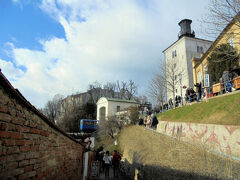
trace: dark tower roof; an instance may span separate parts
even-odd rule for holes
[[[177,24],[179,25],[181,29],[179,35],[178,34],[179,39],[184,36],[193,37],[195,37],[195,32],[193,31],[191,31],[191,26],[192,20],[188,19],[184,19],[182,20]]]

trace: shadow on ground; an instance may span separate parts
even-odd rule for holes
[[[134,153],[133,164],[129,163],[125,158],[125,160],[121,165],[121,171],[125,174],[126,178],[128,175],[129,179],[132,179],[136,178],[139,180],[194,180],[221,180],[222,178],[216,176],[214,177],[206,175],[202,175],[197,173],[180,171],[181,170],[176,170],[169,167],[163,167],[155,165],[143,165],[141,162],[141,156],[140,156],[136,153]]]

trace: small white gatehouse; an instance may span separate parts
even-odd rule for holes
[[[113,116],[122,111],[124,111],[130,107],[135,106],[135,107],[139,105],[139,103],[134,100],[128,100],[122,99],[110,98],[102,97],[98,100],[97,105],[97,120],[99,120],[99,121],[107,119],[109,117]]]

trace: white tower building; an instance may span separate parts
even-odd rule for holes
[[[191,30],[191,26],[192,20],[186,19],[183,20],[179,22],[179,24],[181,30],[178,36],[178,40],[172,44],[167,48],[163,51],[166,65],[166,67],[169,63],[174,64],[174,68],[176,68],[176,73],[175,77],[178,82],[176,85],[175,92],[175,96],[177,95],[181,96],[181,86],[192,87],[194,86],[193,81],[193,69],[191,60],[193,57],[200,58],[201,54],[205,53],[208,49],[212,43],[211,41],[198,38],[195,37],[195,33]],[[167,101],[171,98],[173,98],[173,94],[171,90],[167,89]],[[185,94],[185,90],[182,90],[182,95],[184,96]],[[177,79],[181,78],[181,85],[179,80]]]

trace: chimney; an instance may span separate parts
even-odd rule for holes
[[[184,36],[192,37],[194,38],[195,36],[195,32],[193,31],[191,31],[191,26],[192,20],[188,19],[184,19],[182,20],[177,24],[179,25],[181,29],[179,34],[178,37],[179,39]]]

